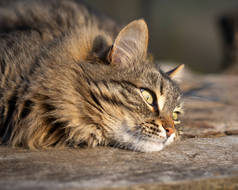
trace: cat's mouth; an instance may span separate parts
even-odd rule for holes
[[[138,146],[138,151],[145,152],[149,152],[160,151],[166,147],[167,146],[171,144],[175,141],[176,137],[176,134],[174,133],[169,136],[170,137],[166,137],[163,139],[154,139],[148,138],[145,140],[141,142],[140,146]]]
[[[170,136],[166,136],[162,138],[152,138],[150,137],[143,140],[145,140],[150,141],[156,143],[163,143],[165,147],[166,146],[167,146],[171,144],[175,141],[176,137],[176,133],[172,133]]]

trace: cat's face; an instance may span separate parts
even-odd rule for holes
[[[91,97],[100,110],[99,115],[95,116],[93,120],[99,120],[104,130],[105,135],[109,140],[109,144],[115,146],[143,152],[158,151],[174,141],[177,135],[175,125],[178,120],[181,93],[177,85],[173,82],[171,78],[181,67],[175,69],[169,73],[165,73],[157,69],[154,64],[149,61],[146,57],[148,35],[147,27],[143,20],[133,22],[124,28],[119,34],[110,52],[108,57],[110,64],[107,66],[103,66],[103,71],[100,75],[100,70],[94,77],[95,83],[91,85]]]
[[[179,105],[180,94],[178,90],[177,86],[172,83],[168,79],[162,78],[160,72],[149,72],[145,79],[144,77],[132,82],[138,83],[136,87],[131,87],[127,86],[127,88],[131,88],[132,92],[127,94],[127,99],[124,100],[125,104],[131,104],[132,109],[124,110],[122,115],[118,119],[120,124],[113,128],[113,138],[116,142],[116,145],[123,146],[133,150],[137,150],[145,152],[152,151],[159,151],[167,145],[174,141],[176,137],[176,132],[174,124],[176,118],[172,116],[176,114],[176,110]],[[131,98],[131,102],[127,101]],[[142,80],[143,82],[138,82],[138,81]],[[149,74],[152,77],[148,77]],[[153,81],[153,84],[150,82]]]

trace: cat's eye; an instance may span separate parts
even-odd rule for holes
[[[173,120],[176,120],[174,121],[178,120],[178,113],[177,112],[173,112]]]
[[[143,97],[148,104],[153,105],[154,100],[152,94],[148,91],[144,89],[141,89],[141,93]]]
[[[181,123],[180,120],[180,118],[179,118],[181,114],[183,114],[182,104],[181,104],[177,106],[176,107],[174,110],[172,115],[175,126],[176,125]]]
[[[180,112],[176,111],[174,111],[172,116],[174,121],[174,124],[180,124],[179,116]]]

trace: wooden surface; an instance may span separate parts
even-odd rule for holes
[[[189,137],[204,137],[230,135],[238,135],[238,76],[220,75],[221,76],[212,75],[208,76],[196,76],[192,79],[186,81],[186,87],[184,98],[184,104],[185,112],[183,120],[184,134]]]
[[[135,188],[141,186],[151,189],[163,186],[167,188],[172,185],[172,187],[184,186],[188,185],[192,186],[200,181],[201,184],[193,189],[204,189],[204,185],[203,180],[206,180],[207,186],[216,186],[220,181],[226,179],[223,184],[227,187],[236,186],[238,189],[238,138],[230,136],[228,137],[187,139],[167,148],[164,151],[152,153],[143,153],[133,152],[111,148],[101,147],[93,149],[74,150],[70,149],[60,150],[52,150],[35,152],[19,149],[12,149],[4,147],[0,147],[0,190],[7,189],[11,190],[20,189],[37,189],[109,189],[113,187],[119,189],[123,189],[127,187]],[[236,183],[233,184],[229,181],[236,179]]]

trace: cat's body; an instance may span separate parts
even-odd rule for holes
[[[171,80],[169,76],[155,68],[146,55],[148,38],[147,27],[143,20],[134,21],[128,25],[118,34],[119,28],[113,21],[92,11],[80,1],[74,0],[44,0],[38,1],[21,0],[17,1],[0,1],[0,140],[2,144],[32,148],[42,148],[52,146],[106,145],[108,144],[140,151],[153,151],[160,150],[167,144],[171,143],[175,137],[174,123],[172,115],[178,103],[180,92],[176,84]]]

